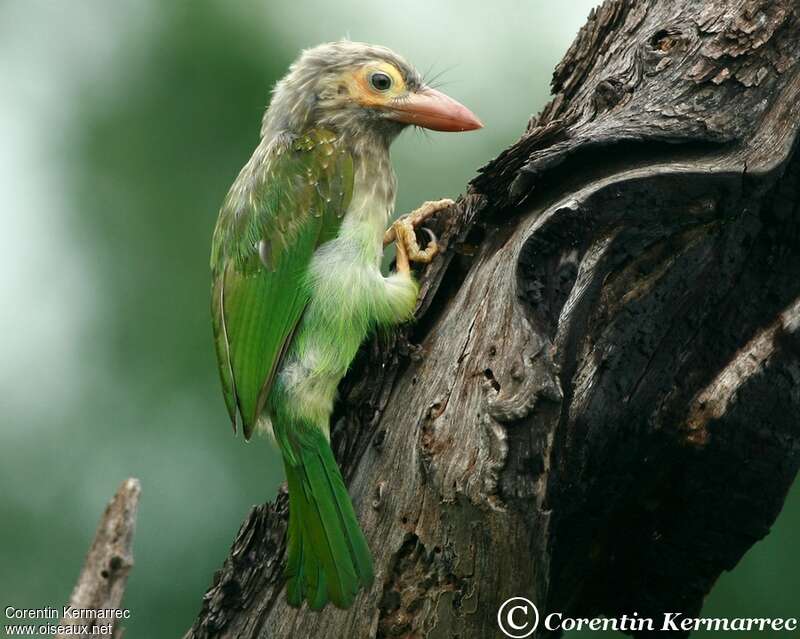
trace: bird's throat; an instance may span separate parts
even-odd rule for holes
[[[395,206],[396,188],[396,179],[391,163],[388,145],[367,138],[356,141],[352,147],[354,163],[354,172],[353,195],[339,235],[348,235],[360,243],[371,261],[379,262],[382,254],[382,237]]]

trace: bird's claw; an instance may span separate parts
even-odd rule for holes
[[[448,208],[454,205],[454,201],[448,198],[444,198],[439,200],[425,202],[419,207],[407,215],[400,218],[385,232],[382,245],[386,246],[397,240],[398,236],[396,230],[399,224],[403,224],[408,223],[412,229],[415,229],[441,210]],[[435,243],[435,236],[433,236],[431,243]]]
[[[433,201],[427,201],[407,216],[410,220],[414,228],[416,228],[440,211],[450,207],[454,205],[454,200],[447,198]]]
[[[439,247],[435,233],[430,229],[426,227],[422,227],[422,229],[428,236],[428,241],[424,250],[419,252],[418,256],[423,254],[430,256],[428,258],[423,257],[414,261],[418,261],[428,263],[439,253]]]
[[[430,229],[424,228],[423,230],[429,235],[429,241],[424,249],[421,249],[416,238],[416,231],[411,221],[407,216],[395,222],[389,230],[393,232],[394,241],[403,247],[408,260],[411,262],[430,263],[439,251],[436,236]]]

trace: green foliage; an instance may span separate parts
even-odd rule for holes
[[[59,605],[67,600],[104,502],[127,475],[142,478],[143,492],[135,549],[135,564],[125,601],[133,612],[128,626],[132,635],[148,637],[180,636],[186,630],[248,507],[272,497],[282,476],[279,458],[263,440],[247,447],[232,437],[222,398],[214,359],[209,306],[210,274],[208,264],[212,230],[225,192],[254,148],[270,87],[295,55],[264,43],[264,31],[208,3],[162,3],[154,29],[144,37],[121,42],[118,54],[126,63],[100,85],[86,86],[63,148],[72,215],[67,222],[72,234],[60,241],[79,250],[93,279],[93,312],[84,334],[79,375],[83,394],[74,412],[56,412],[57,430],[36,450],[20,449],[25,464],[38,469],[36,481],[16,484],[16,491],[50,494],[43,507],[16,507],[2,534],[4,576],[1,600],[21,606]],[[92,485],[92,508],[82,507],[86,485]],[[29,575],[33,578],[15,580],[14,575]]]
[[[103,311],[89,336],[113,377],[113,402],[94,413],[89,426],[94,435],[118,438],[123,430],[135,459],[121,455],[121,473],[143,477],[143,505],[137,532],[136,561],[125,602],[134,610],[129,632],[141,636],[180,636],[189,623],[248,506],[271,496],[282,475],[277,457],[263,441],[247,450],[231,438],[216,372],[210,328],[208,260],[214,219],[225,192],[257,141],[261,113],[268,100],[268,88],[282,73],[293,54],[259,47],[263,32],[206,3],[170,3],[160,16],[158,29],[147,41],[131,44],[141,48],[132,66],[86,103],[72,146],[77,202],[74,226],[98,279],[97,296]],[[165,495],[153,475],[149,449],[171,446],[174,460],[162,480],[181,487],[182,495]],[[211,468],[181,454],[181,446],[205,460],[218,458]],[[177,401],[192,406],[188,411],[169,410]],[[219,485],[213,478],[221,473],[231,476]],[[79,545],[71,552],[80,557]]]

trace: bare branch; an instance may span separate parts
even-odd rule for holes
[[[129,573],[133,565],[133,541],[141,487],[138,479],[130,478],[123,482],[103,513],[80,575],[69,600],[69,606],[79,613],[75,617],[68,615],[61,619],[59,626],[88,626],[88,632],[55,635],[57,639],[79,637],[88,639],[98,635],[90,630],[95,624],[104,625],[115,622],[106,616],[96,619],[87,619],[82,611],[111,611],[120,609]],[[121,637],[121,629],[115,628],[115,637]]]

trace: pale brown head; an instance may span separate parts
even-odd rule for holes
[[[271,105],[265,117],[264,131],[288,131],[294,133],[316,126],[326,127],[353,136],[376,134],[390,141],[406,126],[413,125],[439,131],[467,131],[481,128],[482,124],[474,114],[460,103],[441,92],[425,85],[417,71],[402,58],[390,50],[382,47],[346,41],[320,45],[305,51],[291,67],[289,72],[276,86]]]

